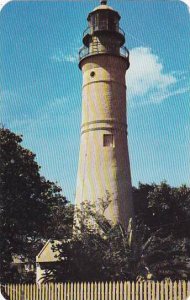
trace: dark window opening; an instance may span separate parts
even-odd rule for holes
[[[95,76],[95,72],[93,70],[90,74],[91,77],[94,77]]]
[[[106,147],[114,147],[114,138],[113,134],[104,134],[103,137],[103,146]]]

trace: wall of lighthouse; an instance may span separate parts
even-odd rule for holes
[[[76,203],[77,205],[86,200],[98,205],[99,199],[104,197],[108,190],[112,201],[105,213],[106,217],[114,223],[121,222],[126,228],[132,213],[131,184],[130,166],[129,161],[127,139],[126,102],[126,87],[125,82],[126,60],[121,57],[112,55],[102,55],[89,56],[83,61],[81,66],[83,75],[82,100],[82,116],[81,139],[78,173],[76,195]]]

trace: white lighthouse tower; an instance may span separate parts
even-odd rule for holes
[[[84,31],[83,38],[83,46],[79,53],[79,67],[82,71],[83,78],[82,93],[82,115],[81,138],[78,171],[76,193],[76,204],[79,208],[82,201],[88,201],[98,206],[99,198],[104,198],[107,192],[110,194],[111,202],[105,212],[105,216],[115,224],[120,222],[126,229],[130,219],[133,215],[132,190],[131,183],[130,166],[128,150],[127,133],[126,100],[126,83],[125,76],[126,72],[129,67],[129,53],[126,47],[123,46],[125,42],[125,35],[119,26],[120,14],[107,5],[107,1],[101,1],[100,5],[88,14],[88,28]]]

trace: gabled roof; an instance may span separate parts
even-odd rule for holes
[[[48,262],[55,262],[59,261],[58,254],[59,256],[59,252],[57,249],[56,251],[52,249],[54,247],[63,243],[63,241],[57,240],[48,240],[42,249],[36,257],[36,261],[37,263]]]

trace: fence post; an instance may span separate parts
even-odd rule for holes
[[[119,299],[122,300],[123,300],[124,297],[123,292],[123,282],[120,282],[119,291],[120,294]],[[107,300],[107,299],[106,298],[106,300]]]
[[[135,300],[139,300],[139,283],[137,280],[135,288]]]
[[[181,295],[181,281],[179,281],[178,284],[178,300],[182,300]]]
[[[160,284],[160,299],[162,300],[166,299],[164,297],[164,283],[163,280]]]
[[[168,281],[165,281],[164,283],[165,287],[164,294],[165,296],[165,300],[168,300]]]
[[[115,282],[112,282],[112,300],[116,300],[116,292],[115,294],[116,291],[115,286]]]
[[[108,290],[108,284],[109,283],[105,282],[105,300],[108,300],[108,295],[109,297]],[[87,300],[92,300],[90,298]]]
[[[116,300],[119,300],[120,295],[119,286],[119,282],[116,282]]]
[[[91,283],[87,282],[87,295],[86,293],[87,300],[88,300],[92,299],[90,297],[90,284]],[[74,298],[73,300],[75,300]]]
[[[151,300],[151,283],[152,282],[148,281],[148,300]]]
[[[83,299],[86,300],[86,282],[84,282],[83,287]],[[68,299],[70,300],[70,298]],[[73,299],[72,298],[72,300],[73,300]]]
[[[156,300],[160,300],[160,284],[157,280],[156,285]]]
[[[94,300],[94,285],[93,281],[90,285],[90,296],[89,300],[92,299],[90,300]]]
[[[173,285],[173,292],[174,300],[177,300],[177,282],[175,281]]]
[[[144,296],[143,300],[147,300],[147,282],[145,281],[143,282],[144,286],[143,293],[143,298]]]
[[[153,281],[151,282],[152,288],[151,286],[152,292],[152,300],[155,300],[156,299],[155,292],[155,282]]]
[[[169,283],[169,300],[173,300],[173,283],[171,280]]]
[[[127,300],[127,282],[125,280],[124,285],[124,300]]]
[[[109,300],[113,299],[112,298],[112,284],[113,283],[109,282]]]
[[[140,300],[143,300],[143,283],[144,282],[140,281]]]
[[[190,281],[188,281],[187,286],[187,297],[190,296]]]
[[[132,286],[131,284],[132,288],[132,300],[135,300],[135,285],[133,281],[132,282]]]
[[[184,280],[182,283],[183,297],[183,298],[181,299],[186,300],[187,294],[187,288],[186,283]]]
[[[80,286],[80,299],[83,300],[83,283],[81,281]]]

